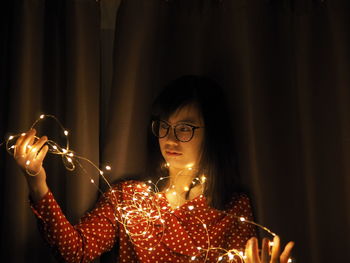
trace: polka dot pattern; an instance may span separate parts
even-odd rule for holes
[[[208,262],[216,262],[220,255],[217,250],[212,250],[206,255],[205,250],[214,247],[221,247],[227,249],[243,249],[247,240],[251,237],[256,235],[255,227],[245,222],[241,222],[237,217],[244,217],[249,220],[253,220],[249,198],[244,195],[235,195],[226,210],[222,211],[211,208],[203,195],[199,196],[176,209],[171,208],[164,194],[158,194],[157,204],[161,207],[161,218],[153,223],[152,232],[141,239],[139,235],[133,236],[127,233],[140,233],[146,228],[141,224],[134,224],[131,228],[126,228],[121,223],[115,208],[117,204],[123,203],[132,198],[132,192],[145,190],[135,180],[121,183],[111,190],[107,191],[98,202],[93,210],[85,215],[76,226],[72,226],[66,219],[50,191],[37,204],[30,204],[41,225],[41,230],[46,240],[59,254],[66,262],[89,262],[109,250],[115,245],[119,244],[119,254],[117,262],[203,262],[206,257]],[[116,189],[122,190],[120,194]]]

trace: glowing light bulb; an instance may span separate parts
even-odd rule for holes
[[[153,238],[151,233],[152,229],[147,229],[147,231],[134,233],[126,229],[128,226],[134,226],[139,218],[148,225],[157,222],[166,223],[162,216],[163,212],[168,212],[172,214],[176,213],[176,209],[172,207],[169,203],[159,202],[164,198],[163,193],[157,192],[152,188],[158,189],[158,182],[169,177],[161,177],[154,184],[151,180],[147,182],[139,184],[135,188],[135,184],[127,185],[125,190],[131,194],[130,203],[117,204],[114,215],[115,220],[123,224],[126,233],[132,239],[133,235],[139,236],[143,234],[142,239]],[[74,153],[68,147],[64,148],[53,141],[49,141],[50,153],[56,154],[65,157],[63,160],[67,169],[74,170],[74,164],[78,163],[80,157],[78,153]],[[236,260],[239,256],[241,260],[246,258],[243,251],[233,250],[227,250],[217,257],[217,262],[227,261],[231,262]],[[192,184],[183,185],[183,191],[188,192],[193,185],[202,184],[208,180],[203,172],[197,177],[193,179]],[[172,199],[177,199],[181,191],[176,192],[175,185],[171,185],[165,190],[166,196],[173,195]],[[188,163],[183,170],[184,173],[191,174],[197,169],[194,163]],[[106,171],[110,171],[111,167],[108,165],[101,166],[101,171],[98,165],[94,165],[101,175]],[[256,224],[248,218],[234,216],[236,219],[247,224]],[[32,172],[30,168],[31,160],[24,159],[27,171],[28,173]],[[196,247],[201,252],[208,252],[212,249],[221,249],[210,247],[206,248]],[[208,239],[212,237],[209,236],[208,226],[202,222],[204,228]],[[68,146],[68,136],[69,132],[63,128],[60,132],[67,136],[66,140]],[[59,122],[54,116],[41,114],[40,119],[52,117],[59,123]],[[197,206],[189,205],[185,205],[184,209],[193,210]],[[144,247],[142,248],[150,251],[155,250],[156,244],[151,247]],[[9,135],[8,141],[16,139],[19,135]],[[32,152],[38,148],[33,145],[27,146]],[[170,163],[164,161],[162,168],[170,167]],[[193,261],[198,260],[197,255],[187,257]],[[269,232],[273,236],[277,235],[262,226],[258,226]],[[123,191],[111,189],[112,193],[119,192],[123,193]],[[16,148],[15,144],[9,144],[10,149]],[[89,176],[88,178],[92,184],[97,184]],[[290,257],[286,263],[292,263],[293,261]],[[110,198],[116,198],[116,195],[110,195]],[[274,242],[269,242],[269,246],[273,246]],[[26,133],[22,133],[21,136],[26,136]],[[71,159],[77,154],[76,159]],[[198,197],[204,198],[203,194]],[[37,121],[31,126],[34,127]],[[23,154],[22,158],[26,157]],[[105,181],[107,180],[102,176]]]
[[[290,263],[294,262],[293,261],[290,257],[287,262]]]
[[[272,241],[270,241],[269,244],[269,246],[273,247],[274,246],[274,242]]]

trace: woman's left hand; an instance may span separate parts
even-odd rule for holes
[[[257,238],[253,237],[249,239],[246,245],[245,252],[245,263],[287,263],[291,255],[291,251],[294,245],[294,242],[289,242],[285,247],[281,254],[280,251],[280,238],[276,235],[273,240],[273,245],[270,251],[270,241],[266,238],[263,239],[261,252],[259,256],[259,250]]]

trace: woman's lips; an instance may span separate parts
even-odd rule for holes
[[[171,151],[165,151],[166,155],[176,157],[174,156],[178,156],[182,155],[182,153]]]

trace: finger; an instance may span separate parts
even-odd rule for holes
[[[31,152],[32,148],[36,138],[35,135],[33,135],[30,140],[27,146],[27,153]]]
[[[281,255],[280,258],[280,262],[283,263],[287,263],[289,258],[290,258],[292,249],[294,246],[294,242],[290,241],[292,242],[290,242],[285,246],[284,250]]]
[[[258,250],[258,243],[256,238],[255,237],[251,237],[253,238],[249,239],[246,245],[245,254],[246,257],[245,262],[248,263],[259,263],[260,261]]]
[[[19,157],[19,147],[21,144],[24,138],[25,134],[22,134],[21,137],[20,135],[16,141],[14,149],[14,157],[15,159]]]
[[[245,257],[246,257],[244,262],[247,263],[253,263],[252,258],[252,250],[251,246],[252,238],[248,240],[245,247]]]
[[[41,137],[34,145],[31,144],[33,140],[31,140],[27,147],[28,148],[27,153],[26,159],[27,158],[29,160],[35,159],[42,146],[43,146],[46,141],[45,138]],[[33,138],[34,140],[34,137]]]
[[[28,139],[28,134],[30,133],[30,129],[27,133],[23,133],[19,138],[16,143],[16,156],[19,157],[20,157],[20,156],[25,154],[25,148],[23,147],[24,143],[24,141],[25,141],[27,137]]]
[[[38,162],[42,163],[48,151],[49,148],[46,144],[40,151],[37,156],[36,159]]]
[[[253,258],[253,262],[260,262],[259,251],[258,241],[257,238],[254,237],[252,243],[252,248],[253,252],[252,250],[253,254],[252,252]]]
[[[22,142],[19,149],[20,150],[20,154],[24,155],[25,154],[27,153],[28,145],[32,145],[31,144],[34,140],[35,136],[34,138],[36,132],[35,129],[31,129],[25,136],[25,137]]]
[[[269,239],[265,238],[264,238],[262,242],[261,260],[263,262],[269,262],[269,241],[270,243]]]
[[[277,263],[279,262],[280,248],[280,238],[277,236],[275,236],[273,240],[273,244],[271,256],[271,261],[269,262],[273,263]]]
[[[40,138],[32,147],[33,150],[39,151],[42,147],[47,141],[48,140],[47,136],[44,136]]]

